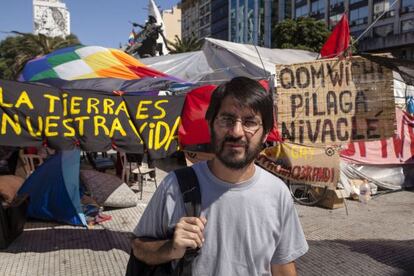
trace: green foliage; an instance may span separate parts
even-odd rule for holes
[[[200,50],[202,46],[202,40],[198,39],[193,35],[193,36],[187,39],[188,38],[181,40],[176,34],[175,36],[175,41],[173,42],[168,41],[168,42],[170,53],[181,53],[195,51]]]
[[[288,19],[277,24],[272,31],[272,48],[286,48],[307,50],[315,52],[319,52],[330,33],[327,27],[323,21],[318,21],[313,18],[307,17],[303,17],[296,19]]]
[[[29,33],[12,32],[18,35],[15,36],[10,36],[0,42],[0,78],[12,80],[17,78],[27,61],[28,61],[34,58],[48,54],[58,49],[80,44],[78,38],[72,34],[65,38],[59,37],[48,37],[42,34],[36,35]]]

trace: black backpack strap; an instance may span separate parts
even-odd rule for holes
[[[182,195],[186,211],[186,215],[192,217],[199,217],[201,212],[201,194],[198,179],[196,173],[192,167],[185,167],[174,171],[176,175],[177,179]],[[187,249],[184,256],[180,261],[175,272],[175,275],[190,276],[192,275],[192,263],[198,254],[199,249]]]
[[[185,167],[174,171],[176,175],[179,184],[186,210],[186,215],[192,217],[199,217],[201,212],[201,194],[198,179],[196,173],[192,167]]]

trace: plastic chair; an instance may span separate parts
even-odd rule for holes
[[[152,179],[154,181],[155,187],[156,189],[157,187],[156,172],[155,168],[149,168],[148,166],[144,165],[140,165],[131,172],[137,177],[140,193],[140,199],[142,200],[143,189],[144,181],[146,184],[148,177]]]
[[[135,162],[130,162],[127,157],[127,154],[124,152],[118,151],[122,167],[121,178],[126,184],[130,185],[130,176],[132,171],[133,163]],[[134,170],[136,168],[135,164],[134,166]]]
[[[39,166],[43,163],[43,159],[40,155],[34,154],[25,154],[23,150],[20,150],[19,155],[23,163],[23,167],[27,177]]]

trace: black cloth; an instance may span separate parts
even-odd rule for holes
[[[135,257],[131,250],[129,261],[127,265],[126,276],[164,276],[168,275],[181,276],[192,276],[192,267],[191,269],[192,262],[198,254],[198,250],[188,249],[187,250],[183,258],[179,260],[177,266],[173,269],[171,262],[153,266],[148,265]],[[201,211],[201,196],[200,189],[197,177],[194,171],[191,167],[186,167],[175,171],[182,195],[185,206],[187,216],[198,217]],[[170,234],[170,239],[173,233]]]
[[[359,55],[371,61],[379,64],[385,67],[395,71],[398,72],[401,76],[404,82],[409,85],[414,85],[414,62],[412,61],[406,60],[390,57],[374,55],[369,54],[365,53],[360,53]]]

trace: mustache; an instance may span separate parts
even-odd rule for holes
[[[247,142],[242,140],[242,138],[232,137],[233,136],[228,136],[226,137],[225,137],[223,142],[226,143],[224,142],[237,143],[243,145],[247,145]]]

